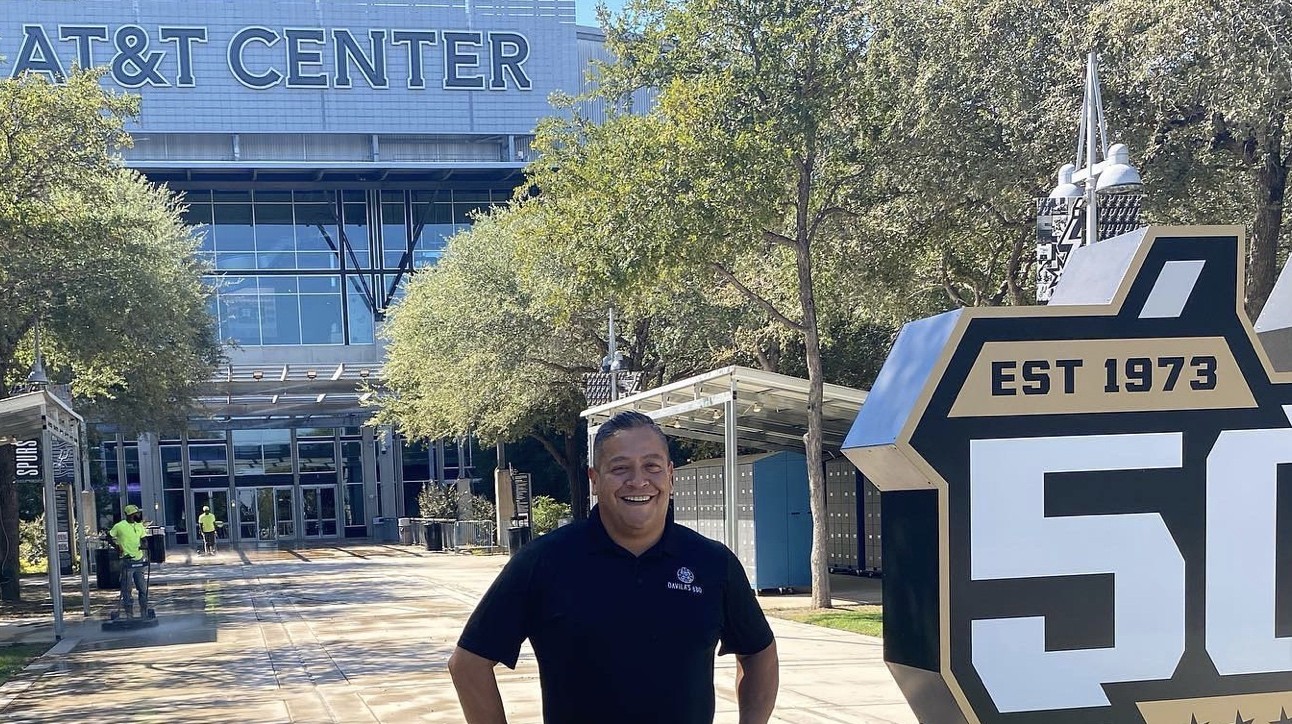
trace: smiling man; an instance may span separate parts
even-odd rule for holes
[[[507,721],[493,670],[498,662],[514,669],[523,640],[530,639],[539,666],[545,723],[554,724],[624,724],[713,722],[714,714],[714,653],[721,642],[721,653],[737,656],[736,687],[741,724],[767,723],[775,703],[779,679],[775,641],[738,559],[728,548],[668,519],[674,476],[665,436],[653,420],[638,412],[621,412],[597,430],[589,477],[598,501],[588,519],[553,531],[518,552],[485,594],[465,627],[448,667],[469,724],[494,724]]]

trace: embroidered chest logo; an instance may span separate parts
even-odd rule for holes
[[[695,584],[695,574],[687,567],[678,568],[676,575],[677,581],[668,581],[667,586],[669,589],[690,592],[696,594],[703,594],[703,588],[699,585]]]

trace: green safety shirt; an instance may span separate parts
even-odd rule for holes
[[[132,523],[123,519],[115,524],[110,530],[109,535],[122,549],[124,557],[134,560],[142,560],[143,556],[141,545],[142,538],[146,535],[146,529],[142,523]]]
[[[202,532],[207,533],[216,531],[216,518],[213,513],[206,512],[199,515],[197,520],[200,526]]]

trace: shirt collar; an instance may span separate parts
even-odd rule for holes
[[[590,537],[594,546],[606,551],[616,552],[631,556],[632,554],[614,541],[609,535],[604,526],[600,513],[599,506],[594,506],[589,513],[588,518]],[[644,558],[665,554],[675,556],[679,554],[679,537],[674,530],[677,526],[670,510],[661,539],[639,557]]]

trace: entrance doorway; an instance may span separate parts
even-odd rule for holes
[[[302,523],[305,538],[335,537],[338,533],[336,486],[302,486]]]
[[[238,490],[238,510],[241,539],[246,540],[268,541],[289,540],[296,537],[296,530],[291,487],[263,487],[261,488],[244,488]]]
[[[228,519],[235,511],[230,507],[228,490],[196,490],[192,491],[194,537],[191,539],[201,547],[201,539],[200,528],[196,521],[202,510],[203,506],[209,506],[217,521],[216,534],[217,540],[228,540],[231,534],[231,527],[234,522]]]

